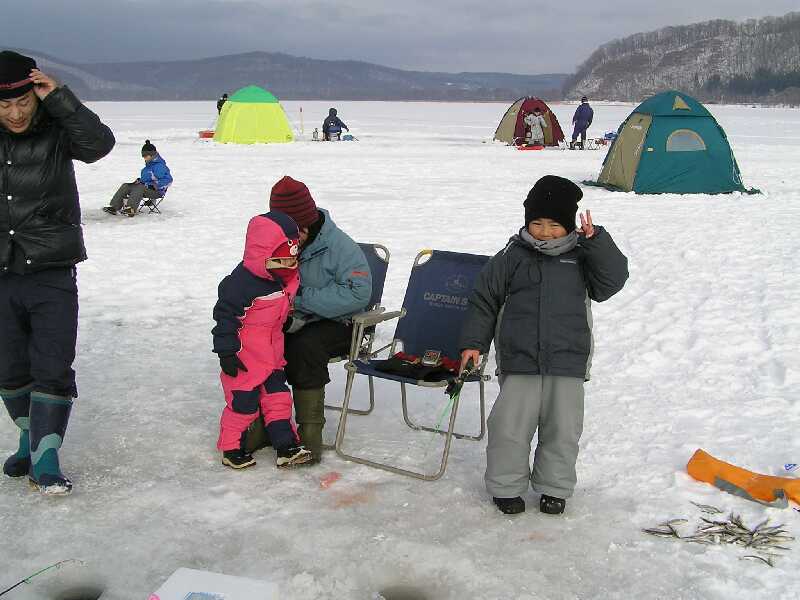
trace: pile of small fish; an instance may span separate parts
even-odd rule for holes
[[[794,541],[783,524],[770,526],[768,519],[751,528],[745,525],[740,516],[732,513],[724,520],[718,520],[702,517],[693,535],[681,536],[675,527],[680,524],[688,523],[688,519],[674,519],[661,523],[655,528],[642,529],[645,533],[659,537],[674,538],[687,542],[713,545],[736,544],[756,553],[743,556],[741,558],[762,561],[770,567],[774,566],[774,559],[782,555],[776,552],[791,550],[787,544]],[[704,514],[711,515],[721,514],[724,512],[715,506],[694,503]]]

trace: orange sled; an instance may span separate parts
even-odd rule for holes
[[[758,474],[725,462],[715,458],[701,449],[698,449],[687,464],[687,470],[690,476],[699,481],[709,483],[726,492],[776,508],[787,508],[789,499],[800,504],[800,479],[787,478]]]

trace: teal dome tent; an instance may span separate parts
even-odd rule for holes
[[[713,116],[701,103],[687,95],[676,91],[667,91],[651,97],[639,105],[620,126],[617,137],[610,148],[597,181],[587,183],[621,191],[632,191],[642,194],[668,193],[691,194],[695,193],[710,194],[745,191],[738,166],[724,132]]]

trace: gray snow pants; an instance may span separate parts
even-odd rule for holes
[[[124,201],[127,199],[126,205],[137,210],[143,198],[154,199],[160,198],[163,194],[159,191],[140,183],[123,183],[114,195],[109,204],[114,210],[119,211],[122,209]]]
[[[521,496],[527,489],[529,480],[535,492],[561,498],[571,498],[576,484],[576,463],[579,447],[578,443],[583,430],[584,400],[583,378],[513,374],[500,376],[501,390],[488,419],[487,467],[485,477],[486,490],[494,497],[507,498]],[[538,428],[538,439],[532,471],[530,465],[531,442]]]

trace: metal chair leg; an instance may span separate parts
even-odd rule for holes
[[[373,410],[375,405],[374,394],[374,384],[373,377],[369,376],[368,378],[368,382],[370,394],[370,401],[368,409],[356,409],[352,408],[348,409],[350,414],[363,415],[369,415]],[[342,407],[340,406],[325,404],[325,408],[330,410],[341,411]]]
[[[345,435],[349,404],[353,380],[356,374],[355,367],[345,366],[348,371],[348,378],[345,390],[345,396],[340,417],[335,446],[336,453],[345,460],[373,467],[394,473],[428,481],[440,479],[445,472],[453,435],[453,431],[457,414],[459,399],[456,398],[451,409],[450,419],[439,469],[435,473],[431,474],[400,468],[389,464],[371,460],[345,453],[342,449],[343,440]],[[401,393],[405,402],[405,392],[401,388]]]
[[[485,422],[485,388],[483,379],[479,380],[480,394],[480,430],[478,435],[472,435],[454,432],[452,434],[455,438],[475,441],[479,441],[484,437],[486,429]],[[405,384],[401,383],[402,410],[405,423],[412,429],[448,435],[448,431],[416,424],[410,418],[408,413],[405,389]]]

